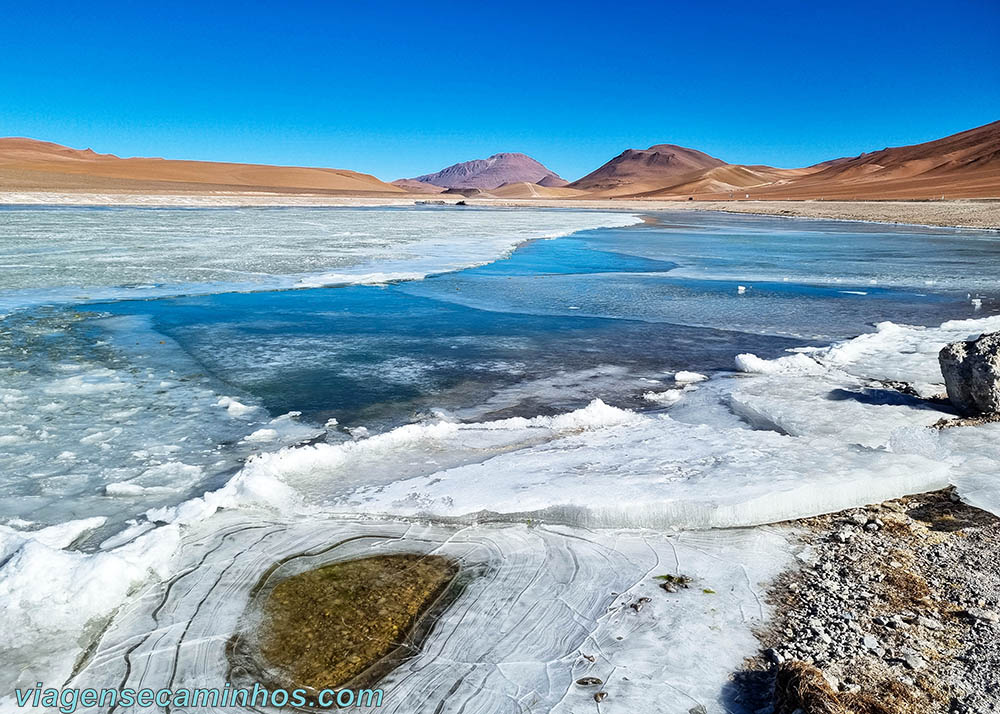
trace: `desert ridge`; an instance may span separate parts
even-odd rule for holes
[[[53,143],[24,138],[0,138],[0,187],[4,190],[94,190],[136,192],[258,191],[292,193],[329,193],[339,195],[402,195],[406,191],[367,174],[341,169],[162,159],[158,158],[123,158],[110,154],[99,154],[89,150],[76,150]]]
[[[849,201],[1000,198],[1000,120],[986,125],[929,142],[832,159],[804,168],[781,168],[760,164],[732,164],[698,150],[670,144],[658,144],[645,149],[627,149],[581,179],[569,182],[536,160],[521,153],[497,153],[488,158],[462,162],[431,173],[386,183],[368,174],[339,169],[142,158],[122,158],[25,138],[0,138],[0,191],[77,191],[135,193],[255,192],[343,196],[416,198],[439,194],[488,199],[519,200],[633,200],[637,201],[826,200]]]

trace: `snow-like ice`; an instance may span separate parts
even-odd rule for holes
[[[627,213],[572,210],[474,209],[357,208],[215,209],[208,210],[131,208],[51,210],[7,208],[0,226],[0,265],[5,277],[0,293],[0,309],[6,310],[29,304],[219,292],[388,282],[414,279],[497,260],[525,241],[562,236],[588,229],[633,225],[642,219]]]

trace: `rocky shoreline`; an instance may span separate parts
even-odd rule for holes
[[[964,504],[950,490],[921,495],[792,523],[802,543],[801,566],[782,575],[768,593],[774,616],[765,630],[757,633],[762,648],[734,678],[742,705],[759,714],[871,714],[924,713],[985,714],[1000,709],[1000,518]]]

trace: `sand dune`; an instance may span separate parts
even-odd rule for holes
[[[634,198],[657,198],[673,196],[685,197],[693,195],[731,193],[733,198],[742,197],[738,193],[762,187],[787,183],[801,176],[810,173],[810,169],[779,169],[763,166],[723,165],[685,175],[680,182],[658,189],[630,195]]]
[[[222,190],[292,192],[316,192],[347,195],[364,194],[402,194],[404,189],[383,182],[369,175],[347,170],[145,158],[122,158],[109,154],[98,154],[90,150],[77,150],[51,143],[22,138],[0,138],[0,188],[7,190],[43,189],[47,190],[166,191],[191,191]]]

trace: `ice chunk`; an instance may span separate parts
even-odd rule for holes
[[[166,527],[147,534],[113,550],[87,554],[59,549],[69,536],[69,530],[59,539],[49,540],[44,531],[37,537],[3,531],[0,540],[9,554],[0,567],[0,629],[5,633],[0,646],[0,659],[5,665],[0,671],[0,687],[6,694],[16,687],[34,686],[37,681],[62,682],[68,678],[75,662],[100,630],[104,620],[118,608],[134,585],[150,577],[163,577],[168,573],[167,564],[179,541],[179,531],[174,527]]]
[[[681,370],[674,375],[675,382],[679,384],[688,384],[695,383],[707,380],[709,378],[702,374],[694,372]]]

